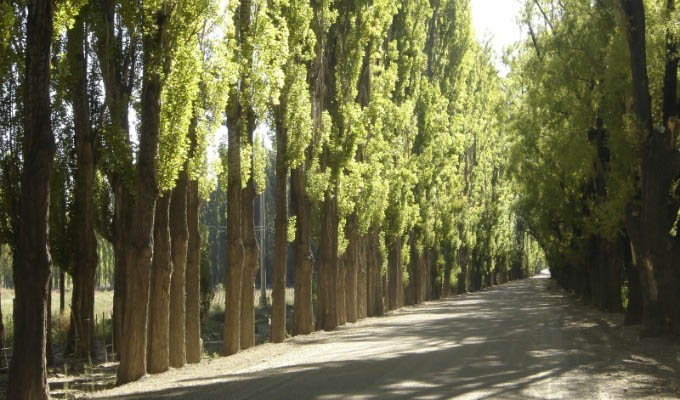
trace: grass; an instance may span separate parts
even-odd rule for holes
[[[59,307],[60,295],[58,290],[52,290],[51,295],[52,331],[54,342],[64,342],[68,331],[70,314],[71,296],[71,289],[65,290],[64,305],[64,312],[61,313]],[[5,327],[5,336],[6,346],[11,347],[11,342],[13,338],[13,304],[15,296],[13,289],[1,288],[0,291],[2,298],[1,302],[3,317],[3,323]],[[99,290],[95,292],[95,310],[97,325],[96,334],[100,334],[101,328],[102,313],[105,319],[110,319],[113,307],[113,291],[109,290]]]
[[[54,343],[64,343],[68,332],[70,315],[71,289],[65,290],[64,313],[59,312],[59,290],[51,291],[52,332]],[[219,286],[211,303],[209,314],[202,329],[208,340],[221,340],[222,326],[224,315],[225,291]],[[101,338],[102,332],[110,332],[110,322],[113,306],[113,290],[98,290],[95,294],[95,311],[97,323],[96,332],[97,337]],[[14,298],[14,289],[1,288],[0,293],[2,297],[1,303],[5,328],[5,345],[11,348],[13,336],[13,315],[12,310]],[[272,289],[267,289],[267,300],[268,307],[262,308],[260,304],[260,289],[254,289],[256,312],[257,321],[267,320],[271,314],[271,301]],[[286,300],[287,308],[292,308],[294,300],[294,288],[286,288]],[[102,313],[106,322],[105,329],[102,329]],[[106,342],[110,342],[110,333],[108,333]]]
[[[215,291],[215,295],[212,300],[210,310],[210,314],[214,314],[215,312],[224,313],[225,297],[225,292],[220,285]],[[294,302],[294,288],[286,288],[286,303],[288,306],[292,306]],[[254,290],[256,311],[260,308],[260,289],[255,288]],[[272,289],[266,289],[267,304],[271,306]]]

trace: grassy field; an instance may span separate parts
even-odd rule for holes
[[[211,302],[211,309],[210,307],[211,314],[217,312],[224,313],[225,298],[225,294],[224,290],[216,290],[215,295]],[[286,288],[286,304],[292,307],[294,300],[294,288]],[[256,308],[259,308],[260,300],[260,289],[256,288],[254,291]],[[271,306],[272,289],[268,288],[266,291],[267,300],[267,304]]]
[[[59,290],[52,290],[52,336],[57,343],[64,340],[67,334],[71,312],[71,290],[67,289],[64,294],[64,313],[59,312]],[[210,304],[210,311],[204,327],[204,335],[214,340],[221,340],[222,322],[224,318],[224,289],[218,287]],[[101,322],[102,318],[110,320],[113,309],[113,290],[97,290],[95,294],[95,311],[97,323],[97,335],[99,336],[104,329]],[[2,297],[2,318],[5,325],[5,340],[10,342],[13,332],[13,322],[12,309],[14,301],[14,289],[0,289]],[[267,321],[270,315],[272,290],[267,288],[267,301],[268,307],[264,308],[260,307],[260,289],[254,289],[257,319],[261,321]],[[286,303],[289,308],[293,307],[294,291],[291,287],[286,292]],[[106,328],[110,330],[110,324]],[[111,334],[107,331],[107,337]],[[111,338],[107,338],[108,343]]]
[[[71,289],[65,290],[65,297],[64,312],[60,314],[59,305],[59,291],[54,289],[51,293],[51,307],[53,326],[53,336],[58,340],[65,335],[68,328],[68,324],[70,316],[71,294]],[[13,332],[13,315],[14,290],[3,288],[0,289],[3,320],[5,327],[5,337],[7,340],[11,339]],[[113,291],[96,291],[95,296],[95,310],[98,327],[101,322],[103,314],[105,319],[110,319],[113,307]]]
[[[109,319],[113,305],[113,291],[101,291],[97,290],[95,294],[95,313],[99,315],[105,313]],[[8,322],[11,317],[14,298],[14,290],[2,288],[0,291],[2,298],[1,302],[4,322]],[[51,308],[53,316],[59,315],[59,291],[54,289],[51,293]],[[65,292],[65,302],[64,313],[70,313],[71,289],[67,289]]]

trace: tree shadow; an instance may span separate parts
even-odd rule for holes
[[[618,335],[616,330],[600,324],[589,316],[572,312],[568,296],[560,292],[547,290],[547,280],[534,279],[508,284],[486,291],[405,308],[392,314],[405,318],[370,319],[353,326],[322,334],[295,338],[290,341],[301,346],[300,350],[319,349],[318,361],[291,365],[292,361],[280,361],[278,366],[260,371],[194,378],[178,378],[174,388],[108,397],[114,399],[246,399],[250,398],[303,399],[385,398],[406,399],[483,398],[586,398],[601,390],[619,397],[655,397],[680,398],[678,378],[680,359],[673,359],[677,346],[671,345],[666,355],[645,351],[645,346],[658,349],[659,343],[631,343]],[[601,388],[602,382],[622,382],[621,387]],[[317,356],[309,353],[305,360],[314,360]],[[346,359],[333,360],[335,352]],[[389,349],[389,353],[376,352],[382,348]]]

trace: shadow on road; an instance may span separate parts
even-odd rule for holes
[[[586,398],[604,390],[613,397],[655,397],[678,398],[679,360],[673,358],[678,346],[668,343],[670,352],[664,356],[644,349],[658,347],[654,340],[637,343],[617,332],[622,328],[604,326],[560,291],[547,289],[548,280],[539,278],[500,286],[487,291],[403,309],[386,319],[376,319],[365,326],[344,328],[332,333],[296,339],[305,347],[325,349],[318,359],[343,358],[337,361],[313,362],[316,357],[309,357],[306,361],[250,373],[226,373],[222,375],[179,380],[175,388],[111,397],[115,399],[238,399],[253,398],[288,399],[400,398],[408,399],[481,398]]]

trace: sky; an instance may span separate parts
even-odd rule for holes
[[[496,65],[503,74],[507,73],[507,68],[503,64],[501,60],[504,48],[517,41],[522,37],[522,31],[518,25],[517,20],[521,7],[522,0],[471,0],[472,18],[478,41],[482,41],[491,38],[497,56]]]

